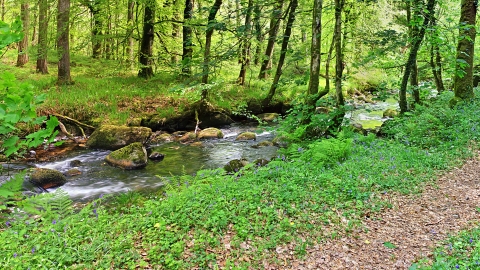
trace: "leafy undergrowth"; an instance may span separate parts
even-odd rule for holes
[[[446,107],[451,96],[448,92],[428,107],[421,107],[409,116],[397,119],[384,130],[385,138],[342,132],[338,137],[292,145],[265,167],[249,166],[234,175],[225,175],[222,170],[200,171],[195,175],[172,178],[164,194],[143,196],[137,193],[123,195],[108,203],[102,198],[85,206],[77,213],[61,218],[50,214],[45,219],[34,219],[20,211],[11,214],[0,235],[0,265],[1,269],[32,268],[107,269],[149,267],[168,269],[218,268],[261,268],[262,260],[275,261],[273,251],[280,244],[294,243],[296,254],[301,257],[309,245],[346,233],[359,226],[363,215],[389,207],[388,201],[381,200],[384,192],[399,192],[404,193],[421,192],[423,186],[441,172],[460,164],[462,160],[472,155],[480,131],[476,126],[480,120],[479,99],[453,110]]]

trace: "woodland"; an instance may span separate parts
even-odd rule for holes
[[[480,259],[478,152],[480,112],[477,86],[480,79],[476,50],[477,0],[141,0],[0,0],[0,173],[10,177],[0,185],[0,263],[1,269],[244,269],[479,269]],[[208,116],[221,115],[238,122],[255,120],[260,127],[266,126],[258,114],[278,112],[273,133],[284,143],[268,164],[249,164],[234,172],[206,169],[192,174],[172,175],[162,189],[149,192],[133,191],[115,195],[105,194],[94,200],[75,204],[62,189],[26,197],[21,190],[26,172],[10,175],[5,166],[24,162],[32,152],[61,146],[55,139],[61,132],[77,142],[65,129],[65,121],[84,127],[78,136],[88,137],[89,131],[105,125],[147,126],[158,130],[205,129]],[[394,98],[399,108],[383,114],[383,124],[371,127],[365,122],[353,123],[348,119],[359,106],[381,102]]]

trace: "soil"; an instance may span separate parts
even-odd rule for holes
[[[435,184],[427,186],[421,194],[411,195],[390,194],[385,196],[392,203],[393,207],[377,214],[371,215],[363,220],[363,229],[338,239],[325,241],[307,249],[307,254],[302,260],[294,257],[294,245],[287,245],[277,249],[277,258],[284,264],[276,265],[264,264],[264,269],[407,269],[420,258],[431,257],[434,248],[442,243],[448,236],[478,224],[480,220],[480,213],[476,210],[480,205],[480,156],[469,160],[461,167],[446,173],[437,180]],[[393,244],[396,248],[389,248],[384,245],[385,241]]]

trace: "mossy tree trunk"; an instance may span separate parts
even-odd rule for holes
[[[241,50],[240,55],[240,60],[241,66],[239,76],[237,82],[241,85],[245,85],[245,81],[247,68],[250,62],[251,33],[252,23],[252,18],[253,0],[248,0],[248,5],[246,14],[245,19],[245,30],[241,38],[240,45]]]
[[[475,24],[476,26],[477,0],[462,0],[461,5],[460,25],[456,61],[456,68],[454,80],[454,91],[456,100],[461,99],[459,100],[468,99],[474,97],[473,86],[473,70],[474,48],[476,33]]]
[[[218,12],[222,3],[222,0],[215,0],[215,1],[209,12],[205,42],[204,55],[203,70],[202,83],[207,84],[210,70],[211,48],[212,38],[214,30],[216,26],[216,21],[215,19]],[[202,100],[206,100],[208,93],[206,89],[202,91]]]
[[[70,0],[58,0],[57,13],[57,48],[59,57],[58,68],[58,77],[57,82],[59,85],[70,84],[72,83],[70,72],[70,61],[69,38],[69,24],[70,4]]]
[[[314,0],[312,24],[311,54],[310,69],[310,75],[307,93],[309,96],[308,103],[314,108],[316,101],[329,92],[327,91],[323,91],[319,94],[319,80],[320,72],[321,54],[322,20],[322,14],[323,0]]]
[[[29,32],[30,19],[29,12],[29,4],[27,3],[22,3],[21,6],[21,18],[23,25],[23,30],[24,36],[22,40],[18,43],[18,47],[17,66],[20,67],[24,66],[29,60],[28,54],[27,51],[28,50]]]
[[[413,31],[413,38],[403,76],[399,93],[399,97],[400,99],[399,104],[401,113],[404,113],[408,111],[408,106],[406,96],[407,84],[417,60],[417,54],[424,37],[426,29],[430,22],[431,15],[433,15],[436,2],[436,0],[428,0],[427,5],[425,11],[423,15],[424,19],[423,22],[418,31]],[[415,0],[416,4],[420,0]]]
[[[335,55],[336,59],[335,66],[335,92],[337,112],[333,120],[333,126],[331,127],[335,132],[341,126],[345,113],[344,107],[345,103],[343,94],[342,89],[342,85],[344,65],[343,57],[342,44],[342,12],[345,0],[334,0],[335,8],[335,16],[334,37]]]
[[[38,18],[39,25],[38,30],[39,28],[38,35],[38,47],[36,67],[36,72],[43,74],[48,74],[47,56],[48,48],[48,19],[47,15],[48,9],[48,0],[39,0],[39,20]]]
[[[142,36],[139,61],[140,63],[140,70],[137,76],[148,79],[153,76],[153,58],[152,60],[153,54],[154,28],[155,10],[156,7],[155,0],[150,0],[145,4],[144,15],[144,22]]]
[[[433,30],[433,34],[431,43],[432,43],[430,50],[430,63],[434,80],[438,93],[445,91],[445,87],[443,83],[442,72],[442,63],[439,44],[438,32],[437,25],[437,21],[435,15],[432,15],[432,19],[431,23]]]
[[[189,26],[189,21],[192,17],[193,11],[193,0],[185,0],[184,18],[183,29],[183,41],[182,45],[183,49],[182,56],[182,76],[190,77],[192,72],[191,69],[193,52],[192,43],[193,45],[192,38],[192,29],[190,25]]]

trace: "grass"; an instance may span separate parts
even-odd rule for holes
[[[436,175],[459,164],[466,158],[472,156],[480,131],[476,125],[480,120],[479,99],[453,110],[446,107],[452,93],[446,93],[428,106],[421,107],[406,117],[398,118],[384,129],[385,137],[363,136],[345,131],[335,138],[292,144],[265,167],[248,166],[234,175],[226,175],[220,170],[203,170],[192,176],[187,175],[175,178],[162,194],[143,195],[131,193],[109,200],[102,198],[88,204],[75,214],[59,218],[50,214],[41,219],[34,219],[21,210],[8,216],[8,224],[3,224],[0,235],[0,269],[33,268],[104,269],[119,268],[141,268],[154,267],[164,269],[218,268],[229,267],[237,269],[260,268],[264,259],[275,264],[275,247],[291,242],[298,257],[302,257],[309,246],[328,238],[334,238],[360,228],[363,215],[389,207],[389,202],[383,199],[383,194],[394,192],[407,193],[420,192],[425,184],[434,181]],[[459,237],[463,249],[478,257],[476,248],[468,247],[469,238],[477,240],[478,231]],[[448,254],[459,260],[469,255],[460,252]]]

